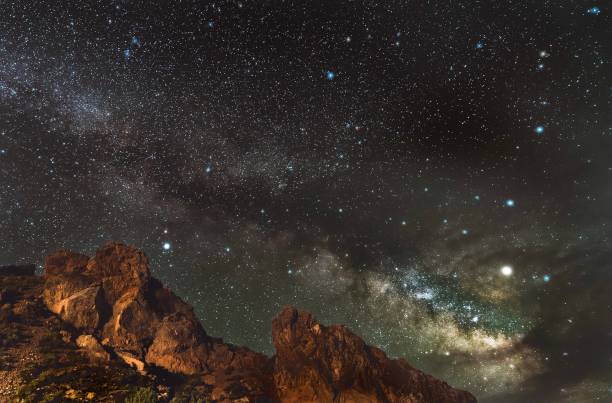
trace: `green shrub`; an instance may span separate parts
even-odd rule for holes
[[[142,387],[137,389],[134,393],[126,398],[125,403],[157,403],[157,395],[155,391],[150,388]]]

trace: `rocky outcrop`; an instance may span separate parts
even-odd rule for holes
[[[92,258],[68,251],[60,251],[47,258],[44,273],[43,301],[49,309],[84,335],[77,338],[76,343],[94,359],[109,360],[109,351],[141,372],[149,367],[160,368],[170,373],[198,377],[214,401],[338,402],[465,403],[476,402],[471,394],[451,388],[447,384],[411,367],[404,359],[390,360],[381,350],[370,346],[344,326],[322,326],[309,313],[290,307],[285,308],[273,321],[272,336],[277,353],[272,359],[243,347],[237,347],[207,335],[195,315],[192,308],[150,275],[147,257],[139,250],[115,241],[102,247]]]
[[[161,368],[172,373],[188,375],[209,374],[225,380],[223,391],[235,389],[235,385],[226,380],[231,378],[242,383],[242,378],[233,375],[249,372],[257,375],[256,379],[269,372],[268,358],[261,354],[224,343],[220,340],[208,336],[197,319],[192,308],[150,275],[147,257],[138,249],[116,242],[105,244],[92,258],[69,251],[61,251],[49,256],[45,263],[43,299],[47,308],[78,330],[100,340],[128,364],[142,371],[148,366]],[[271,374],[266,379],[271,380]]]
[[[451,388],[450,386],[412,367],[403,359],[395,360],[389,359],[380,349],[370,346],[344,326],[323,326],[314,319],[310,313],[287,306],[273,321],[272,330],[273,340],[277,353],[274,359],[274,380],[280,400],[287,403],[308,401],[319,402],[362,402],[449,403],[454,402],[469,403],[477,401],[471,394]]]

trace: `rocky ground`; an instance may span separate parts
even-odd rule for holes
[[[54,402],[77,401],[124,402],[353,402],[452,403],[475,402],[475,398],[411,367],[406,361],[388,359],[382,350],[367,345],[345,326],[323,326],[308,313],[292,307],[285,308],[272,323],[273,340],[277,353],[271,358],[243,347],[238,347],[209,336],[202,327],[189,306],[150,275],[147,257],[139,250],[117,242],[105,244],[92,258],[69,251],[60,251],[47,257],[43,276],[36,276],[32,266],[0,268],[0,402]]]

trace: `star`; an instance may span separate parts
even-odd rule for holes
[[[587,9],[587,14],[595,15],[599,15],[601,13],[601,9],[599,7],[595,6],[591,7],[592,8]]]
[[[169,251],[171,248],[172,247],[170,242],[164,242],[162,245],[163,250],[165,251]]]
[[[510,277],[513,273],[513,269],[512,266],[508,265],[505,265],[501,267],[500,271],[502,275],[506,277]]]
[[[505,205],[508,207],[514,207],[515,205],[515,201],[512,199],[508,199],[505,201]]]
[[[334,71],[329,70],[325,73],[326,78],[330,81],[334,80],[334,79],[336,75]]]
[[[534,130],[536,134],[543,134],[545,130],[544,126],[540,125],[536,126]]]

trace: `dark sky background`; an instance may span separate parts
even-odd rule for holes
[[[215,1],[0,1],[0,264],[33,262],[41,265],[47,253],[63,247],[90,254],[106,240],[118,239],[144,249],[152,261],[153,273],[194,306],[209,334],[271,354],[270,321],[285,303],[312,311],[324,323],[344,323],[371,343],[489,402],[608,402],[612,400],[612,17],[604,1]]]

